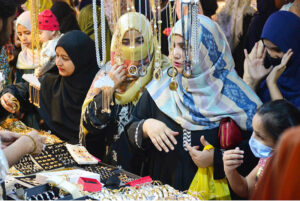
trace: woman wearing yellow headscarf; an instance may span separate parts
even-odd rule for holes
[[[111,45],[111,61],[101,68],[94,80],[86,98],[82,110],[81,135],[81,139],[85,139],[85,143],[89,152],[102,159],[106,158],[108,163],[122,166],[122,168],[131,172],[138,173],[138,169],[139,160],[130,152],[127,140],[124,131],[124,127],[129,121],[131,113],[142,94],[146,85],[152,80],[155,56],[155,50],[157,47],[157,43],[153,35],[150,23],[144,15],[134,12],[130,12],[121,16],[116,26]],[[102,91],[95,87],[95,83],[105,74],[103,69],[107,69],[108,75],[114,82],[113,105],[110,107],[111,113],[103,113],[102,108]],[[162,55],[162,68],[167,66],[168,58]],[[108,153],[105,153],[107,145],[109,148]]]

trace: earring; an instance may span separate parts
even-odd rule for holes
[[[136,76],[138,72],[138,68],[134,65],[130,65],[132,66],[129,66],[128,71],[128,73],[132,76]]]
[[[183,72],[183,76],[187,78],[190,78],[192,73],[191,67],[190,63],[187,63],[184,67]]]
[[[145,66],[143,64],[142,67],[140,67],[138,71],[140,71],[138,73],[140,77],[144,77],[147,73],[147,70]]]

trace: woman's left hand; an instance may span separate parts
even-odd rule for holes
[[[186,146],[193,161],[197,166],[197,167],[206,168],[213,165],[214,149],[208,150],[199,151],[199,146],[194,146],[192,147],[187,144],[186,145]],[[200,141],[201,142],[203,146],[210,145],[205,139],[204,136],[201,136]]]
[[[279,78],[285,70],[290,59],[293,54],[293,53],[292,49],[289,49],[284,55],[281,61],[281,64],[277,66],[275,66],[267,77],[267,84],[276,84]]]

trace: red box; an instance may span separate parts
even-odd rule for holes
[[[101,191],[102,187],[102,184],[96,179],[81,177],[79,178],[77,183],[83,186],[83,190],[85,191],[92,192],[96,192]]]

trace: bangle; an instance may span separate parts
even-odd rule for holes
[[[24,136],[29,137],[32,141],[34,145],[34,148],[32,152],[28,154],[33,154],[36,150],[37,149],[37,145],[36,142],[32,136],[28,135],[24,135]]]
[[[142,148],[138,143],[138,132],[140,125],[146,120],[142,119],[144,120],[141,120],[138,124],[136,128],[135,135],[135,142],[138,148],[142,149]]]

